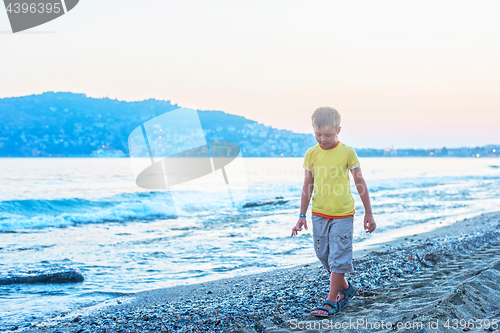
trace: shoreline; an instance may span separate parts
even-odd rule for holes
[[[323,330],[318,325],[321,321],[311,316],[310,311],[319,306],[328,289],[328,275],[318,262],[225,279],[144,291],[111,300],[33,325],[15,330],[19,332],[93,332],[97,331],[116,332],[147,332],[152,331],[175,332],[289,332],[310,329]],[[369,245],[366,250],[353,251],[355,271],[346,277],[362,290],[338,316],[328,318],[331,324],[343,322],[361,314],[373,322],[382,319],[405,322],[405,314],[414,319],[431,317],[423,310],[418,313],[415,302],[435,306],[434,302],[444,301],[438,297],[453,299],[456,290],[464,291],[457,286],[466,282],[468,274],[480,279],[483,271],[494,276],[496,268],[488,269],[500,256],[500,211],[483,214],[437,228],[425,233],[402,237],[383,243]],[[466,257],[459,260],[473,260],[472,269],[455,264],[457,253]],[[484,258],[469,259],[483,251],[489,251],[488,246],[495,249]],[[439,281],[441,288],[436,292],[436,286],[432,286],[433,281]],[[497,297],[500,293],[495,291],[491,295]],[[496,316],[500,324],[500,312]],[[383,296],[390,299],[379,300]],[[374,310],[371,314],[366,308]]]

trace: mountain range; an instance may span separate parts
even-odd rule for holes
[[[85,95],[67,92],[47,92],[42,94],[0,99],[0,157],[51,157],[128,156],[128,137],[135,128],[155,117],[180,107],[167,101],[152,99],[136,102],[119,101],[107,98],[92,98]],[[288,156],[302,156],[307,149],[316,143],[313,135],[294,133],[290,131],[277,129],[240,116],[233,115],[220,111],[205,111],[197,110],[204,134],[207,142],[232,142],[240,145],[243,157]]]
[[[131,132],[146,121],[179,108],[179,106],[168,101],[152,99],[135,102],[129,102],[106,98],[92,98],[82,94],[67,92],[46,92],[41,94],[0,99],[0,157],[124,157],[129,155],[128,138]],[[243,157],[303,157],[306,150],[317,143],[312,134],[301,134],[264,125],[252,120],[220,111],[208,111],[196,110],[207,142],[232,142],[240,146]],[[356,148],[359,157],[394,157],[398,156],[455,157],[500,157],[500,145],[489,145],[482,147],[469,148],[411,149],[382,149]]]

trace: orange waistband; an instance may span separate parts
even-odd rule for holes
[[[355,214],[355,210],[352,211],[352,212],[347,215],[341,216],[333,216],[320,213],[313,211],[312,210],[312,214],[323,217],[330,219],[340,219],[350,217],[354,215]]]

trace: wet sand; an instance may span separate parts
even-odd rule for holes
[[[347,332],[417,332],[467,331],[474,332],[500,331],[500,216],[500,212],[492,212],[468,219],[422,234],[406,237],[370,247],[369,251],[355,252],[355,272],[346,276],[361,290],[342,312],[325,320],[315,318],[310,312],[320,305],[328,290],[328,273],[317,263],[199,284],[146,291],[106,302],[40,323],[15,330],[25,332],[202,332],[327,332],[339,330]]]

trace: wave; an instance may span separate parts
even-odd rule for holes
[[[65,227],[83,224],[168,219],[175,219],[179,216],[212,216],[215,210],[219,213],[228,212],[227,203],[222,202],[217,193],[208,194],[200,192],[175,192],[176,202],[170,192],[161,191],[153,192],[124,193],[97,199],[70,198],[60,199],[33,199],[0,201],[0,233],[19,232],[52,227]],[[279,205],[289,200],[277,200],[282,196],[268,202],[246,201],[239,204],[237,208],[265,205]],[[257,192],[254,199],[259,198]]]
[[[6,274],[0,274],[0,285],[19,284],[49,283],[69,283],[84,282],[84,276],[78,268],[62,266],[63,267],[57,267],[34,269],[17,269],[14,271],[10,271]]]
[[[64,227],[72,225],[92,223],[120,222],[124,221],[141,220],[171,219],[178,218],[170,197],[167,192],[148,192],[146,193],[125,193],[106,198],[102,198],[94,200],[77,198],[50,200],[13,200],[0,202],[0,232],[9,232],[21,230],[51,227]]]
[[[300,204],[301,185],[294,182],[286,182],[271,186],[265,183],[256,183],[249,189],[244,201],[240,201],[235,207],[228,207],[228,200],[221,193],[214,191],[182,191],[172,192],[160,191],[124,193],[97,199],[72,198],[60,199],[35,199],[0,201],[0,233],[29,231],[35,229],[51,227],[63,227],[81,224],[156,220],[163,219],[174,219],[180,216],[194,217],[207,223],[214,217],[218,220],[226,215],[233,220],[232,212],[236,207],[239,214],[250,211],[270,210],[281,209],[285,210],[293,208]],[[414,178],[399,178],[372,180],[368,185],[375,205],[393,205],[395,200],[415,200],[421,198],[439,198],[437,206],[447,201],[461,201],[474,199],[483,187],[488,187],[490,196],[496,196],[500,188],[499,176],[479,176],[422,177]],[[433,208],[435,210],[440,207],[430,207],[428,202],[417,200],[416,204],[425,205],[425,207],[412,207],[417,210]],[[356,194],[356,188],[352,184],[351,191]]]
[[[370,181],[368,185],[370,193],[374,193],[384,191],[389,191],[409,189],[421,189],[434,188],[439,186],[469,182],[475,182],[483,180],[487,181],[490,180],[499,180],[500,177],[495,175],[485,176],[477,175],[479,176],[471,175],[465,176],[455,176],[433,177],[403,178],[393,178]]]

